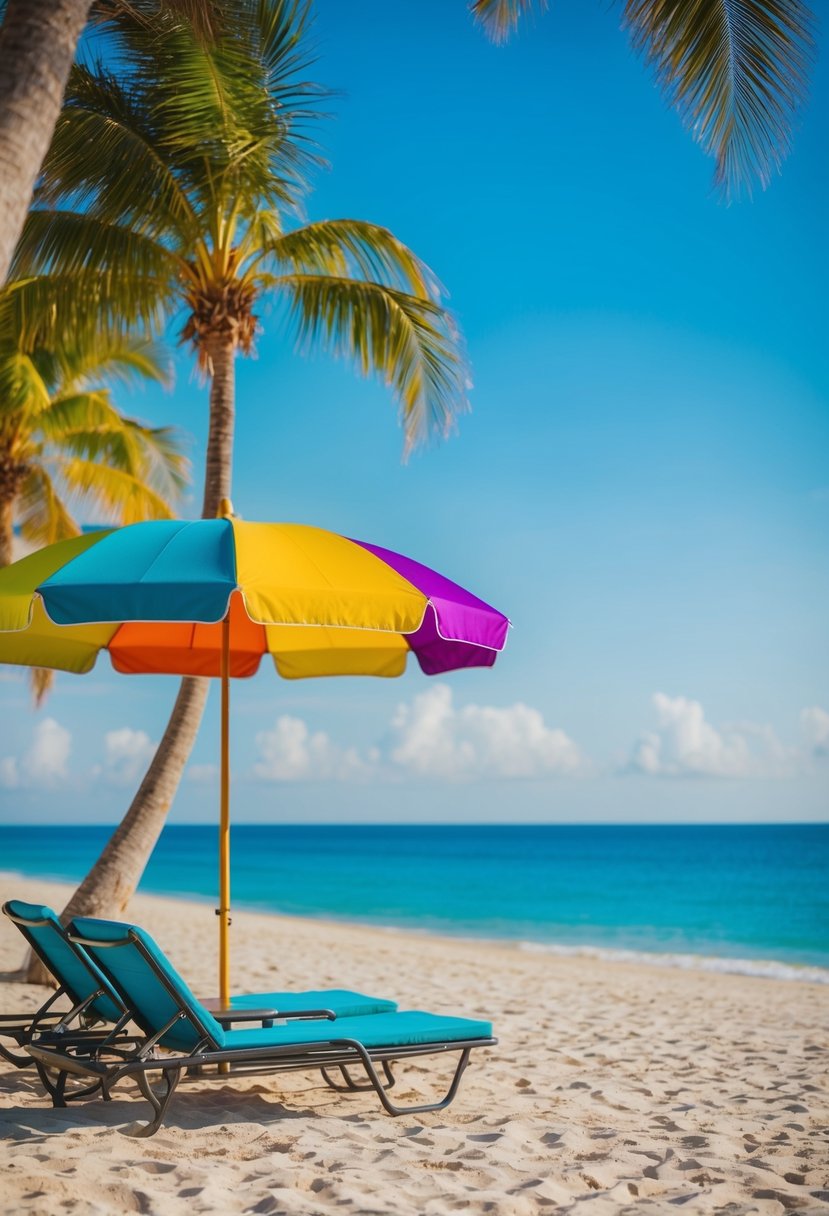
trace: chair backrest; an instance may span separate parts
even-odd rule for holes
[[[33,950],[67,993],[74,1006],[80,1004],[102,988],[104,993],[93,1001],[85,1011],[109,1022],[118,1022],[123,1015],[124,1009],[110,983],[83,949],[70,941],[55,912],[47,906],[30,904],[19,900],[8,900],[1,909],[18,928]]]
[[[224,1043],[224,1031],[218,1022],[198,1000],[150,936],[138,926],[100,919],[76,918],[69,926],[69,938],[84,948],[107,978],[130,1012],[133,1019],[148,1036],[156,1035],[180,1011],[187,1015],[176,1020],[157,1041],[166,1048],[188,1052],[207,1039],[212,1046],[221,1047]]]

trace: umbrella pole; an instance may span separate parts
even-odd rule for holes
[[[229,961],[230,889],[230,829],[229,806],[229,643],[230,623],[229,614],[222,620],[221,679],[221,734],[220,827],[219,851],[220,865],[220,895],[219,918],[220,935],[219,952],[219,994],[222,1007],[228,1006],[230,1001]]]

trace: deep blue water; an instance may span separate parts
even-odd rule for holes
[[[829,968],[829,825],[741,826],[238,826],[232,832],[233,904],[253,908],[559,946],[765,960]],[[19,827],[0,827],[0,870],[71,880],[82,878],[112,830],[98,827]],[[167,826],[141,883],[142,891],[215,899],[217,834],[212,826]],[[2,898],[13,896],[13,882],[3,883]]]

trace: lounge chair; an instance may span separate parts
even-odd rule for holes
[[[70,940],[84,949],[107,979],[145,1037],[129,1051],[112,1056],[106,1043],[92,1053],[70,1044],[53,1045],[36,1035],[27,1046],[55,1106],[65,1105],[68,1076],[83,1078],[87,1094],[90,1082],[98,1082],[107,1099],[112,1086],[123,1077],[133,1076],[155,1114],[135,1135],[151,1136],[160,1126],[180,1078],[197,1074],[201,1080],[217,1079],[225,1085],[232,1076],[316,1069],[334,1090],[374,1089],[384,1109],[392,1116],[443,1109],[454,1099],[472,1049],[495,1044],[489,1022],[411,1011],[344,1017],[324,1021],[304,1020],[258,1028],[227,1029],[195,997],[148,934],[136,926],[79,917],[69,927]],[[444,1052],[460,1053],[448,1091],[441,1100],[402,1107],[392,1102],[387,1091],[394,1083],[391,1061]],[[354,1083],[348,1070],[351,1065],[362,1065],[368,1083]],[[160,1094],[151,1087],[148,1073],[161,1072]],[[346,1085],[333,1082],[329,1070],[340,1069]],[[385,1082],[379,1077],[376,1065],[382,1066]]]
[[[0,1055],[17,1067],[31,1066],[34,1062],[29,1054],[22,1055],[1,1041],[10,1038],[19,1049],[29,1043],[35,1033],[45,1042],[52,1035],[64,1042],[69,1035],[76,1043],[90,1044],[111,1036],[113,1024],[119,1037],[124,1034],[129,1014],[109,981],[83,947],[72,941],[53,910],[45,906],[10,899],[1,909],[17,926],[31,947],[60,985],[34,1013],[15,1015],[0,1015]],[[203,1001],[216,1020],[224,1025],[246,1021],[270,1025],[277,1018],[301,1017],[354,1016],[395,1011],[395,1002],[341,989],[245,994],[232,997],[228,1008],[222,1009],[218,1000]],[[55,1010],[54,1006],[64,995],[71,1004],[68,1010]]]

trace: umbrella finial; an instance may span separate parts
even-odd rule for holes
[[[217,512],[217,518],[230,518],[234,517],[234,511],[232,501],[226,497],[220,498],[220,500]]]

